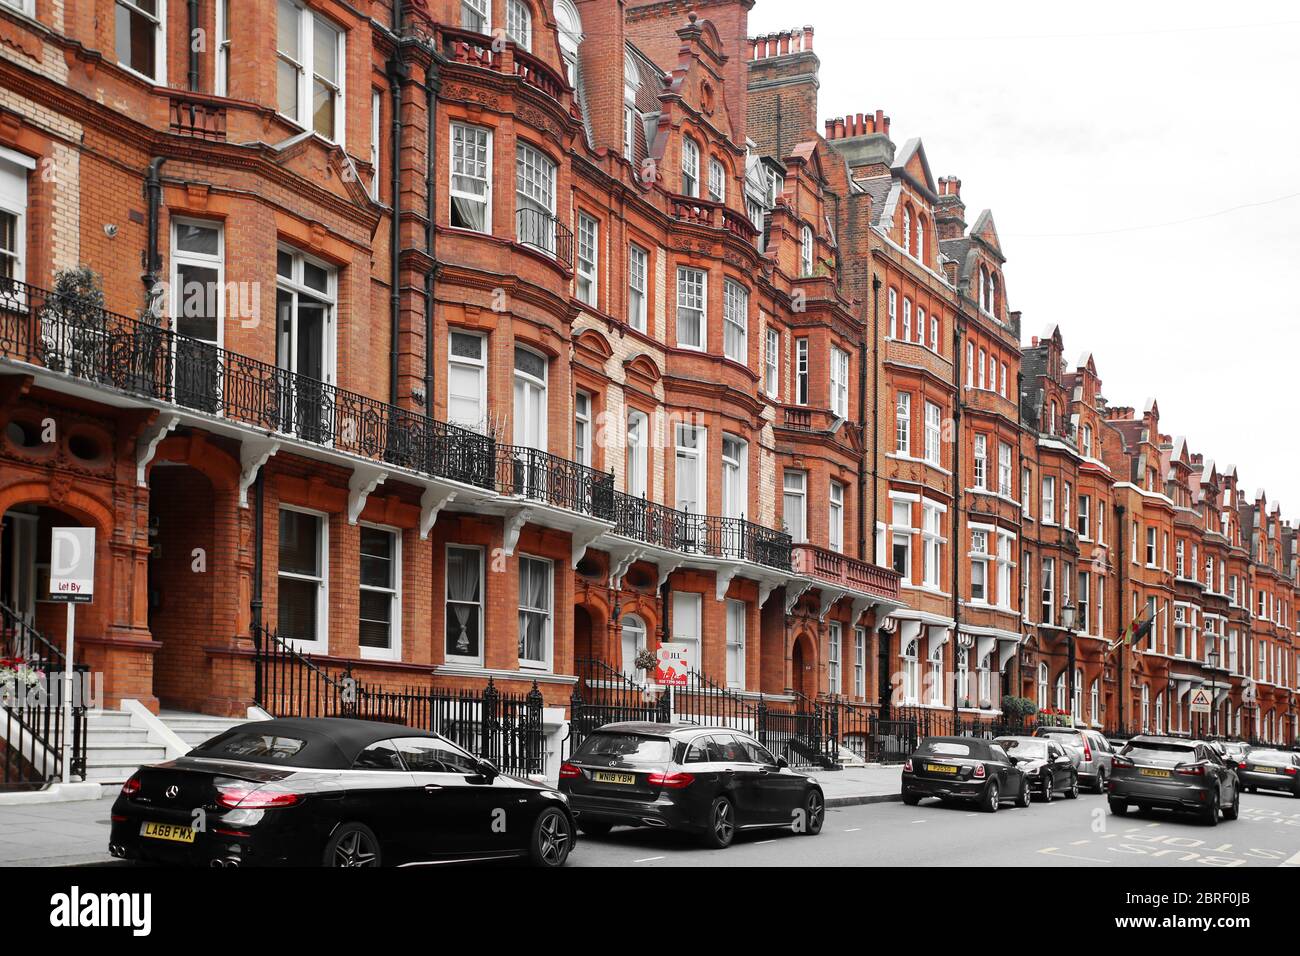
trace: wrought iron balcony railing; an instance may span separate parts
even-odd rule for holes
[[[556,261],[567,269],[573,269],[573,235],[571,230],[552,215],[541,210],[529,207],[522,207],[516,211],[516,238],[519,243],[539,250]]]
[[[0,354],[22,359],[81,380],[198,411],[400,467],[494,490],[495,440],[489,437],[170,331],[164,327],[94,307],[27,284],[0,280]]]
[[[734,560],[743,560],[786,571],[791,570],[792,541],[788,534],[758,525],[744,519],[691,513],[615,491],[614,496],[615,533],[668,550]]]
[[[497,445],[496,487],[499,493],[517,496],[605,520],[613,519],[613,475],[534,448],[512,445]]]

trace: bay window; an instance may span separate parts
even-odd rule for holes
[[[831,479],[829,486],[828,503],[828,542],[830,549],[838,553],[843,553],[844,539],[844,510],[845,486],[840,482]]]
[[[785,528],[795,544],[806,542],[807,518],[806,488],[807,480],[807,472],[786,469],[783,474],[783,509]]]
[[[556,254],[556,165],[540,151],[525,143],[519,143],[516,148],[516,224],[518,242],[533,247],[551,256]]]
[[[625,481],[626,493],[634,497],[645,497],[648,489],[648,458],[649,420],[646,414],[638,410],[628,411],[626,454],[626,477]]]
[[[912,558],[911,547],[913,531],[911,509],[911,502],[903,500],[893,500],[891,508],[891,542],[893,570],[900,574],[902,584],[912,584]]]
[[[575,283],[577,298],[588,305],[597,306],[599,225],[596,220],[581,212],[578,217],[577,256]]]
[[[506,7],[506,37],[520,48],[526,51],[532,51],[532,18],[530,8],[521,0],[507,0]]]
[[[342,142],[344,126],[344,94],[345,34],[326,18],[292,0],[279,0],[277,11],[277,107],[281,114],[301,127],[308,128],[331,142]]]
[[[707,313],[706,309],[707,273],[703,270],[679,266],[677,273],[677,338],[679,347],[702,350],[706,347]]]
[[[450,226],[486,233],[491,231],[492,131],[485,128],[452,122],[450,129],[451,134],[450,218]]]
[[[926,401],[925,408],[925,460],[934,465],[941,465],[941,423],[942,413],[939,405]]]
[[[911,394],[906,392],[898,392],[896,396],[896,451],[899,455],[906,456],[910,455],[911,415]]]
[[[974,473],[973,478],[975,489],[987,489],[988,458],[987,447],[987,436],[978,433],[973,439],[974,447]]]
[[[795,341],[796,360],[795,375],[795,403],[802,406],[808,404],[810,396],[809,343],[808,338],[800,338]]]
[[[683,195],[694,198],[698,198],[700,194],[700,153],[698,144],[689,137],[684,137],[682,144],[682,159],[681,182]]]
[[[989,577],[989,561],[988,532],[984,530],[971,530],[971,581],[970,600],[976,603],[989,603],[988,581]]]
[[[764,385],[766,394],[771,398],[775,399],[779,397],[780,338],[779,330],[769,326],[766,331],[765,360],[765,380]]]
[[[849,353],[837,347],[831,346],[831,366],[830,373],[831,411],[840,418],[846,419],[848,415],[849,389]]]
[[[1009,498],[1012,496],[1012,462],[1013,450],[1011,445],[1000,442],[998,452],[998,492],[1001,496]]]
[[[1056,485],[1054,476],[1043,476],[1041,484],[1041,521],[1047,525],[1054,525],[1056,521],[1055,497]]]
[[[628,308],[628,324],[639,332],[647,332],[648,307],[647,288],[648,264],[648,252],[632,243],[629,247],[628,265],[629,285]]]

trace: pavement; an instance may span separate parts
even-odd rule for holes
[[[112,788],[110,797],[72,802],[0,805],[0,866],[67,866],[116,862],[107,854],[110,809],[116,796],[116,788]],[[817,771],[815,775],[821,784],[830,809],[900,800],[900,767],[867,766],[836,771]]]

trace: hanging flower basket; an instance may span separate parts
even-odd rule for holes
[[[7,702],[26,696],[28,690],[42,681],[45,675],[43,670],[30,664],[21,656],[9,658],[0,658],[0,696]]]
[[[637,655],[634,661],[634,666],[638,669],[648,673],[654,670],[657,665],[657,656],[655,652],[648,649],[643,649]]]

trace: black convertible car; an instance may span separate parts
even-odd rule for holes
[[[223,867],[270,865],[346,867],[419,864],[523,857],[540,866],[561,867],[576,843],[576,830],[565,796],[553,788],[505,776],[441,736],[400,725],[352,719],[324,718],[253,721],[226,731],[178,759],[141,768],[127,781],[112,809],[110,851],[115,857],[161,863]]]

